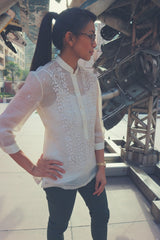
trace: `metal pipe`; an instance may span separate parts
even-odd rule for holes
[[[112,89],[112,90],[102,94],[102,99],[103,101],[111,99],[117,96],[119,96],[120,92],[118,89]]]
[[[131,28],[130,24],[129,24],[125,22],[121,19],[112,15],[110,15],[105,13],[103,14],[102,14],[98,17],[99,19],[100,20],[107,25],[118,31],[123,33],[129,37],[130,35],[131,37]]]
[[[19,1],[17,0],[1,0],[0,15],[4,13],[7,13],[5,12],[9,9]]]

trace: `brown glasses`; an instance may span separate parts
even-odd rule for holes
[[[95,33],[91,34],[84,33],[80,33],[80,35],[84,35],[90,38],[91,42],[93,43],[94,42],[96,38],[96,34]]]

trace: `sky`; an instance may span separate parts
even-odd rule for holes
[[[54,0],[50,0],[50,5],[49,10],[52,11],[59,13],[64,10],[66,9],[66,0],[61,0],[60,3],[59,3]],[[72,3],[71,2],[71,0],[68,0],[68,4]]]

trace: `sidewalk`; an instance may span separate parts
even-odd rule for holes
[[[40,186],[36,185],[32,177],[17,165],[12,160],[9,156],[0,150],[0,231],[0,240],[46,240],[46,229],[48,218],[47,202],[45,198],[45,194]],[[108,229],[108,240],[160,240],[160,225],[156,224],[150,212],[150,205],[148,202],[129,177],[125,176],[120,177],[107,177],[108,182],[106,189],[111,214]],[[34,112],[25,124],[17,138],[19,144],[27,155],[34,161],[36,162],[41,154],[43,141],[43,127],[38,115]],[[90,218],[87,208],[84,203],[79,194],[77,194],[76,202],[68,229],[65,233],[65,240],[92,240],[90,232]],[[126,133],[125,129],[127,123],[125,119],[120,125],[107,132],[107,136],[113,137],[123,137]],[[0,103],[0,112],[2,112],[4,105]],[[159,139],[156,142],[156,147],[160,148]],[[159,125],[157,130],[159,133],[160,127]]]

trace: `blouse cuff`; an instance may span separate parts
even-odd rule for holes
[[[8,146],[3,147],[5,146],[2,147],[3,151],[4,151],[9,154],[13,154],[19,151],[20,151],[20,148],[19,147],[16,143]]]
[[[95,150],[99,150],[104,149],[104,142],[100,143],[96,143],[95,146]]]

